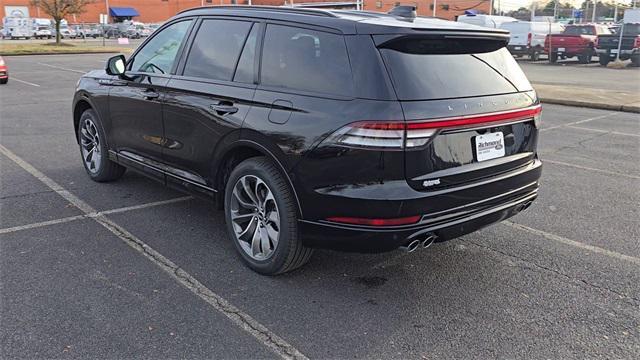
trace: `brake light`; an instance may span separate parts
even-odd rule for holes
[[[5,63],[2,57],[0,57],[0,66],[5,66]]]
[[[594,47],[597,48],[599,47],[599,39],[597,36],[594,43]]]
[[[420,214],[415,216],[406,217],[398,218],[389,218],[383,219],[367,218],[345,217],[330,217],[326,219],[328,221],[347,224],[356,225],[381,226],[391,226],[408,225],[417,223],[421,219]]]
[[[532,33],[528,33],[527,40],[527,46],[529,47],[531,46],[532,38]]]
[[[640,36],[637,36],[634,41],[634,46],[632,47],[636,48],[640,48]]]
[[[433,135],[441,129],[462,127],[497,122],[507,122],[533,118],[537,127],[540,123],[541,104],[527,108],[491,113],[425,120],[403,122],[397,121],[361,121],[350,124],[337,131],[324,141],[352,147],[377,148],[395,150],[420,147],[426,144]]]

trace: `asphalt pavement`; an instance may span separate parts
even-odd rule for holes
[[[0,89],[0,358],[341,358],[404,358],[431,359],[468,358],[602,358],[637,359],[640,355],[640,118],[637,114],[544,104],[539,151],[545,164],[539,197],[533,206],[515,217],[475,233],[410,254],[398,252],[370,255],[317,251],[309,264],[295,272],[275,277],[262,277],[243,266],[226,234],[223,215],[209,203],[177,193],[130,171],[118,182],[103,184],[91,182],[84,172],[72,127],[71,100],[76,82],[84,71],[102,67],[108,54],[8,57],[12,80]]]

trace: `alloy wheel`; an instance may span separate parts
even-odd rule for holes
[[[233,187],[229,210],[232,224],[236,239],[245,253],[253,259],[260,261],[270,258],[274,253],[277,247],[280,233],[280,216],[275,199],[271,190],[263,180],[253,175],[245,175],[240,178]]]
[[[96,125],[91,119],[85,119],[81,125],[80,134],[81,152],[86,169],[93,174],[99,173],[102,164],[101,141]]]

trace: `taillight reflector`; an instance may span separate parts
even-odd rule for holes
[[[425,145],[434,134],[440,129],[460,127],[497,122],[515,121],[524,119],[533,118],[537,127],[539,123],[539,116],[541,112],[541,105],[527,108],[491,113],[425,120],[403,122],[399,121],[359,121],[348,125],[337,131],[324,141],[345,145],[366,148],[400,149],[407,148],[415,148]]]
[[[368,218],[346,217],[330,217],[325,220],[338,223],[358,225],[379,226],[393,226],[414,224],[419,221],[421,217],[419,214],[415,216],[406,217],[398,218],[390,218],[382,219]]]

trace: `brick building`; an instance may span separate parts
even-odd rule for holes
[[[70,23],[95,23],[99,21],[99,15],[108,13],[108,8],[121,7],[134,8],[140,15],[133,19],[137,21],[150,23],[155,22],[162,22],[182,10],[203,5],[214,5],[235,3],[246,4],[249,0],[97,0],[92,4],[88,5],[85,12],[79,15],[71,16],[67,19]],[[490,0],[437,0],[436,16],[451,19],[469,9],[473,9],[483,13],[489,13]],[[364,10],[386,12],[398,3],[416,5],[419,15],[431,16],[433,12],[433,0],[402,1],[392,0],[363,0]],[[26,13],[25,16],[34,17],[49,17],[38,8],[30,5],[30,0],[0,0],[0,17],[6,16],[7,12]],[[329,0],[252,0],[252,5],[282,5],[286,3],[304,4],[329,2],[336,3],[341,1]],[[349,8],[349,4],[341,6]],[[350,2],[355,5],[355,0]]]

